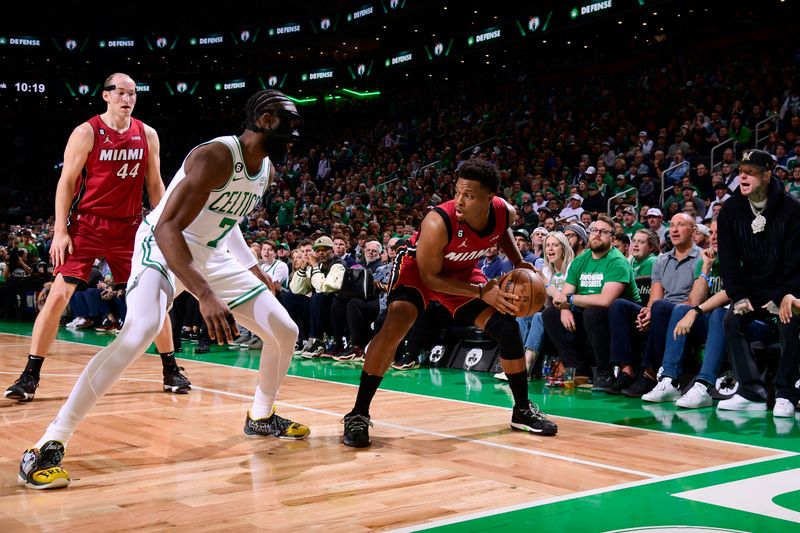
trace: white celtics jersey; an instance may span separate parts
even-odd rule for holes
[[[248,175],[239,140],[235,135],[216,138],[200,146],[215,142],[224,144],[231,151],[233,162],[232,172],[227,182],[219,188],[212,191],[204,206],[193,221],[182,231],[187,242],[223,250],[227,248],[225,243],[230,232],[241,219],[256,207],[268,184],[270,173],[270,163],[268,158],[264,158],[260,171],[253,176]],[[146,221],[151,227],[155,227],[166,203],[176,187],[185,177],[185,161],[168,187],[162,200],[156,208],[146,217]]]

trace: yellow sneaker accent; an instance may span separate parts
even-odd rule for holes
[[[58,441],[48,441],[39,449],[30,449],[25,451],[22,458],[18,477],[21,482],[25,483],[26,487],[34,489],[51,489],[69,486],[71,479],[67,471],[62,468],[61,463],[64,453],[64,445]]]
[[[276,409],[273,405],[272,414],[268,417],[254,420],[251,417],[250,411],[248,411],[244,428],[244,433],[248,435],[271,436],[286,439],[302,439],[306,437],[310,434],[310,429],[306,426],[281,417],[276,414]]]

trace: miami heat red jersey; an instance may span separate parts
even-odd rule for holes
[[[447,201],[434,208],[443,218],[447,227],[449,241],[443,252],[444,256],[441,273],[454,277],[469,276],[475,267],[477,261],[485,255],[491,246],[497,245],[500,237],[510,227],[509,212],[506,202],[496,195],[491,204],[488,223],[483,231],[477,232],[464,223],[457,220],[454,200]],[[417,236],[412,240],[412,244],[416,244]]]
[[[507,205],[504,200],[494,196],[490,209],[488,222],[484,231],[476,232],[466,224],[458,222],[456,218],[454,201],[448,201],[434,208],[444,219],[448,234],[449,241],[443,252],[444,257],[441,273],[471,284],[483,284],[487,281],[482,272],[475,267],[478,259],[484,256],[490,247],[498,244],[500,237],[508,228],[510,223]],[[390,279],[389,303],[393,301],[402,287],[411,288],[419,292],[423,308],[427,306],[430,300],[437,300],[454,316],[461,307],[473,300],[472,297],[447,294],[429,289],[422,280],[416,258],[416,244],[419,233],[413,236],[409,247],[398,252]]]
[[[88,157],[71,206],[71,215],[78,213],[87,213],[111,219],[128,219],[141,216],[142,210],[142,196],[149,150],[143,122],[131,117],[130,129],[120,133],[108,127],[98,115],[87,121],[94,130],[94,145]]]

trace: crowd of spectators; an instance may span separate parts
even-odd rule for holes
[[[720,208],[738,186],[737,165],[743,150],[755,147],[768,151],[775,160],[775,173],[789,193],[800,199],[800,84],[797,70],[798,52],[733,44],[723,52],[689,47],[669,62],[629,70],[601,69],[536,80],[524,73],[498,88],[472,81],[442,90],[407,90],[377,123],[362,112],[359,125],[341,121],[327,143],[317,143],[275,160],[277,175],[260,205],[243,221],[243,234],[274,284],[272,288],[300,326],[298,353],[310,358],[328,355],[341,360],[359,360],[381,318],[389,263],[431,207],[453,198],[457,168],[467,158],[483,158],[497,166],[501,179],[500,193],[519,213],[512,229],[525,259],[542,266],[555,287],[574,287],[575,277],[565,277],[568,264],[576,262],[595,236],[620,252],[612,256],[627,265],[619,280],[652,278],[661,288],[656,298],[671,302],[657,320],[665,332],[674,306],[688,301],[702,250],[711,247],[712,224]],[[523,325],[531,369],[547,333],[571,366],[599,368],[600,374],[585,376],[604,388],[641,397],[653,387],[665,347],[663,341],[649,341],[643,368],[637,371],[647,339],[625,353],[584,355],[582,344],[565,340],[577,323],[545,315]],[[29,219],[19,226],[0,225],[0,258],[3,262],[2,311],[8,318],[24,309],[26,291],[45,291],[49,241],[53,230],[48,221]],[[621,316],[629,334],[650,321],[647,282],[639,284],[636,298],[620,290],[612,300],[591,299],[606,309],[602,316],[579,316],[576,327]],[[679,286],[662,269],[653,277],[659,254],[677,254],[679,262],[688,252],[692,259]],[[480,264],[489,278],[511,269],[494,250]],[[116,327],[124,317],[124,305],[102,308],[92,320],[110,320]],[[359,268],[369,272],[370,288],[363,294],[352,294]],[[398,353],[398,368],[417,367],[418,353]],[[593,329],[588,344],[603,342],[615,332]],[[244,349],[261,347],[246,331],[238,341]],[[345,104],[332,114],[341,119],[350,111]],[[626,370],[614,378],[610,367],[615,363]],[[632,302],[621,312],[612,303],[621,300]],[[408,342],[407,350],[418,351],[419,341]],[[36,278],[30,289],[19,280]],[[368,103],[364,106],[375,111],[382,104]],[[565,303],[553,292],[555,307]]]

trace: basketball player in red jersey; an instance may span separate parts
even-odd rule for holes
[[[397,255],[389,285],[387,317],[383,325],[369,346],[354,407],[344,418],[344,444],[351,447],[365,447],[370,444],[369,429],[371,425],[369,406],[400,343],[430,300],[438,300],[458,319],[473,323],[487,333],[498,343],[502,367],[506,374],[514,399],[511,424],[513,428],[547,436],[557,434],[557,427],[528,399],[528,385],[522,340],[518,325],[514,317],[516,296],[501,291],[496,280],[488,282],[475,264],[494,244],[503,250],[514,267],[534,269],[532,264],[524,262],[509,228],[516,215],[514,209],[504,200],[494,194],[499,184],[498,173],[494,166],[480,159],[473,159],[464,163],[458,170],[455,199],[439,205],[427,214],[408,248]]]
[[[5,391],[5,398],[31,402],[38,386],[41,366],[58,330],[59,320],[78,284],[87,282],[95,259],[102,256],[106,259],[118,288],[124,288],[130,274],[135,235],[142,217],[142,189],[146,185],[152,208],[160,201],[165,189],[160,173],[159,139],[155,130],[132,116],[137,97],[135,81],[125,74],[115,73],[105,80],[102,95],[107,104],[107,111],[79,125],[70,136],[65,151],[63,168],[56,190],[54,235],[50,250],[54,279],[45,303],[35,321],[27,364],[19,379]],[[185,394],[191,388],[188,379],[182,375],[174,359],[170,324],[168,319],[156,341],[163,362],[164,390]]]

